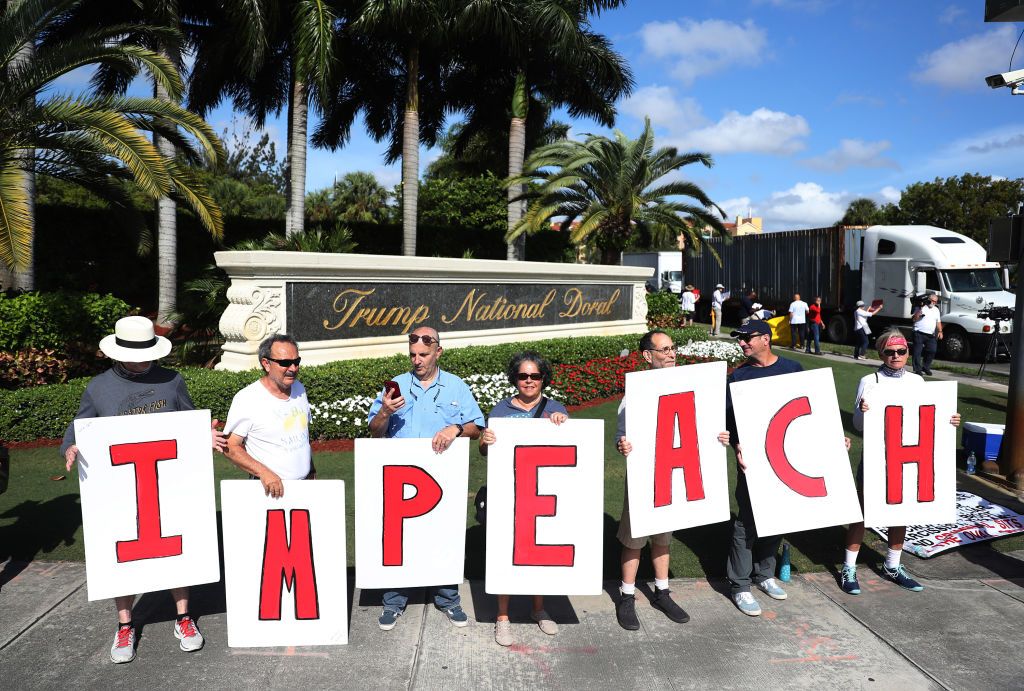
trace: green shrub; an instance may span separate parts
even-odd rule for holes
[[[675,316],[680,314],[680,300],[678,296],[673,293],[663,291],[658,292],[649,292],[646,296],[648,311],[647,316],[649,321],[653,317],[667,315],[671,315]]]
[[[314,417],[311,434],[316,439],[359,437],[364,427],[370,402],[361,399],[376,397],[385,381],[408,369],[408,356],[397,354],[390,357],[342,361],[302,368],[300,376],[313,406],[348,400],[353,411],[346,424],[333,424],[323,417]],[[622,351],[636,352],[641,334],[550,339],[539,341],[454,348],[445,351],[440,362],[442,368],[461,377],[477,374],[503,373],[512,354],[527,349],[535,349],[556,365],[581,365],[598,358],[618,357]],[[76,379],[66,383],[11,391],[0,391],[0,438],[9,441],[27,441],[36,439],[61,437],[76,412],[87,379]],[[235,372],[185,367],[179,369],[197,408],[211,410],[213,417],[225,421],[234,394],[259,377],[259,371]],[[670,334],[677,344],[707,339],[707,332],[697,326],[682,330],[669,330]]]
[[[94,350],[102,337],[112,332],[116,320],[134,312],[127,303],[111,295],[101,295],[94,293],[79,293],[59,290],[45,293],[32,292],[10,297],[0,293],[0,351],[16,351],[28,348],[46,349],[67,352],[70,344]]]

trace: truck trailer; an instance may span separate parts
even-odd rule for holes
[[[682,251],[656,251],[652,252],[624,252],[621,256],[621,266],[647,267],[653,269],[654,273],[647,281],[648,289],[652,291],[668,291],[678,295],[682,293]]]
[[[988,262],[984,247],[964,235],[932,226],[886,226],[854,227],[839,226],[741,236],[730,240],[711,239],[699,255],[687,257],[687,280],[704,289],[721,282],[733,294],[726,304],[727,314],[737,317],[738,297],[754,289],[759,303],[784,315],[796,292],[807,302],[822,296],[822,314],[828,340],[845,344],[853,333],[853,315],[858,299],[869,305],[881,299],[884,307],[868,322],[875,334],[887,325],[895,325],[910,332],[915,302],[930,291],[939,294],[944,337],[939,346],[948,359],[965,360],[988,352],[997,323],[979,315],[988,313],[990,307],[1014,308],[1014,294],[1009,291],[1008,270],[997,262]],[[997,324],[1002,341],[1009,344],[1011,323],[1003,320]],[[721,266],[714,258],[711,247],[721,256]]]

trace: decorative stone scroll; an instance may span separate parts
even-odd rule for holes
[[[393,256],[256,251],[216,252],[216,263],[230,275],[229,304],[219,323],[226,340],[219,369],[241,370],[257,367],[257,344],[269,334],[288,332],[298,339],[304,363],[317,364],[338,360],[404,353],[408,333],[422,324],[438,328],[447,347],[577,336],[641,333],[646,330],[645,282],[651,269],[632,267]]]

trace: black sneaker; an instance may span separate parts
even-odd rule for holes
[[[635,609],[635,594],[620,594],[620,598],[616,606],[616,614],[619,625],[624,629],[632,631],[638,630],[640,626],[639,622]]]
[[[922,371],[924,375],[929,376],[933,376],[933,374],[931,370],[929,369],[923,369]]]
[[[690,617],[681,607],[672,600],[670,589],[665,589],[655,588],[655,596],[652,601],[652,605],[663,612],[673,621],[677,623],[685,623],[689,621]]]

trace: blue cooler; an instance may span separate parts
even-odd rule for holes
[[[979,462],[986,460],[995,460],[998,455],[1004,432],[1004,424],[967,422],[963,424],[962,446],[966,452],[974,451]]]

